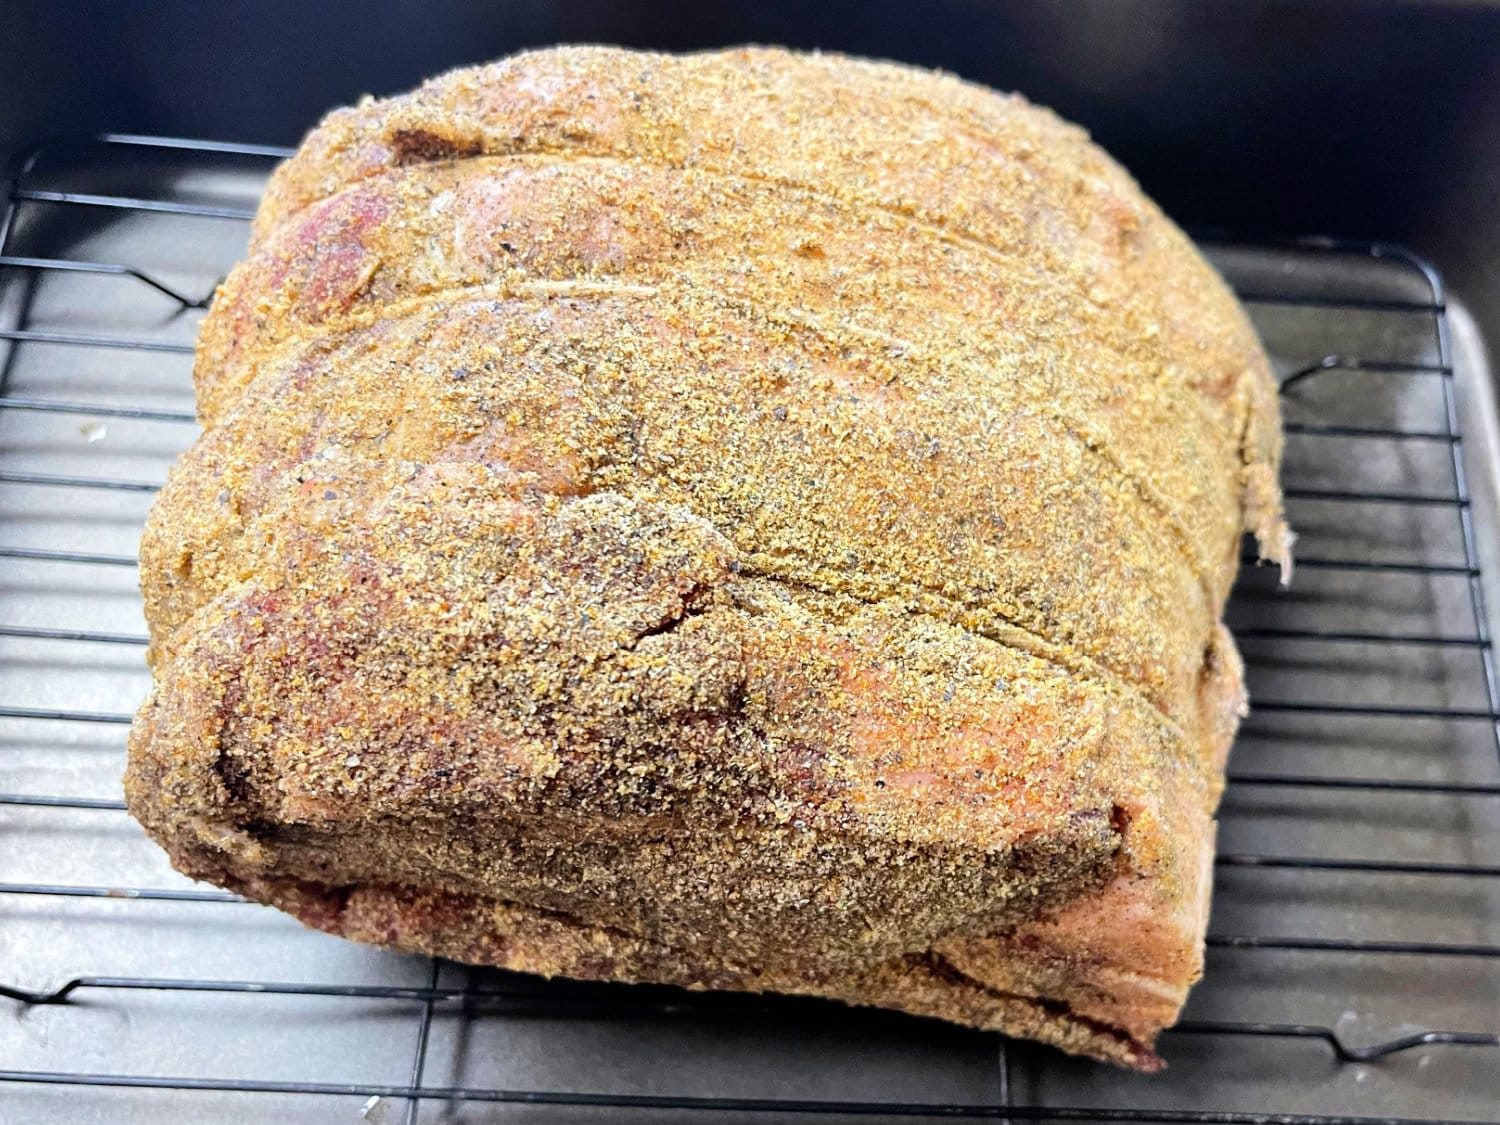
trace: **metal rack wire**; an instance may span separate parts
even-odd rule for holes
[[[1347,855],[1336,849],[1222,845],[1211,956],[1313,957],[1358,981],[1350,1005],[1411,964],[1461,963],[1473,1002],[1466,1027],[1434,1027],[1420,987],[1410,992],[1402,1017],[1369,1029],[1244,1012],[1217,998],[1214,970],[1164,1049],[1170,1061],[1196,1043],[1279,1043],[1331,1059],[1337,1078],[1318,1072],[1338,1113],[1288,1111],[1275,1099],[1229,1109],[1169,1076],[1147,1086],[1114,1076],[1097,1089],[1049,1052],[999,1041],[993,1097],[963,1100],[654,1091],[429,1081],[434,1040],[460,1026],[544,1017],[601,1023],[669,1021],[685,1027],[826,1022],[845,1037],[871,1019],[809,1002],[557,982],[404,962],[399,984],[181,974],[170,954],[148,975],[90,973],[91,965],[46,962],[47,979],[27,978],[0,941],[0,993],[21,1017],[46,1009],[77,1013],[142,997],[289,998],[399,1006],[412,1043],[404,1065],[386,1081],[268,1077],[235,1070],[200,1075],[111,1066],[107,1041],[85,1053],[102,1065],[50,1068],[16,1064],[0,1033],[0,1120],[7,1091],[48,1086],[353,1100],[376,1117],[394,1104],[410,1123],[428,1108],[497,1104],[594,1112],[690,1110],[715,1120],[741,1115],[1316,1125],[1417,1118],[1388,1108],[1447,1103],[1423,1090],[1419,1070],[1430,1060],[1470,1052],[1445,1081],[1465,1083],[1463,1105],[1500,1105],[1500,1014],[1500,947],[1500,707],[1444,295],[1438,278],[1419,261],[1387,247],[1328,243],[1276,247],[1204,240],[1251,310],[1281,368],[1289,421],[1288,498],[1308,546],[1297,563],[1313,588],[1304,609],[1277,594],[1263,572],[1248,571],[1231,613],[1250,662],[1256,712],[1245,736],[1272,749],[1237,751],[1228,794],[1263,801],[1344,801],[1343,814],[1383,799],[1436,803],[1439,812],[1418,827],[1443,824],[1465,858],[1399,855],[1415,829],[1397,822],[1379,854]],[[242,242],[256,186],[284,151],[270,147],[113,135],[34,151],[14,172],[0,234],[0,640],[30,646],[0,657],[0,721],[7,730],[101,728],[118,754],[130,716],[123,707],[73,706],[47,687],[40,646],[133,652],[146,642],[140,628],[46,618],[47,594],[13,614],[4,567],[78,567],[84,607],[105,572],[133,576],[134,556],[87,523],[101,508],[35,500],[38,495],[149,497],[159,480],[110,471],[57,471],[60,419],[87,419],[86,443],[113,424],[165,427],[157,469],[193,435],[185,362],[197,312]],[[1432,886],[1464,885],[1440,938],[1343,927],[1346,932],[1298,932],[1303,885],[1263,902],[1231,881],[1238,874],[1316,878],[1372,896],[1385,909]],[[0,870],[0,923],[28,900],[240,905],[237,896],[164,875],[158,883],[128,879],[105,858],[75,877],[11,877],[12,863]],[[127,819],[117,796],[15,785],[0,756],[0,854],[18,855],[45,826],[20,814]],[[171,365],[140,397],[100,397],[84,374],[56,374],[82,355]],[[122,314],[120,292],[51,301],[46,286],[77,278],[132,289],[158,303],[149,315]],[[1434,738],[1453,751],[1400,773],[1369,746],[1413,747]],[[1343,1076],[1403,1058],[1417,1061],[1367,1100]],[[141,218],[184,223],[168,267],[147,264],[162,244],[149,226],[120,231]],[[101,950],[130,937],[117,913],[95,919]],[[89,675],[86,659],[58,662],[63,680]],[[1308,1065],[1305,1059],[1285,1074],[1262,1075],[1272,1093]],[[929,1034],[928,1025],[899,1020],[895,1037]],[[1356,833],[1378,842],[1383,825],[1369,816]],[[1255,840],[1304,842],[1274,825]],[[120,258],[96,261],[89,248],[102,239]],[[50,419],[39,439],[15,419]],[[1068,1089],[1090,1094],[1093,1104],[1059,1102]],[[1394,353],[1353,349],[1359,341],[1385,342]],[[226,918],[214,940],[229,940],[237,923]],[[1373,482],[1342,478],[1376,465]],[[27,500],[7,507],[7,490],[24,490]],[[1401,599],[1379,583],[1408,583]],[[128,447],[117,461],[141,462]]]

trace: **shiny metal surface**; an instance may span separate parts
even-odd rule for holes
[[[1266,1114],[1492,1121],[1500,1118],[1500,775],[1486,622],[1475,615],[1476,564],[1492,559],[1497,445],[1481,341],[1419,263],[1393,251],[1208,242],[1207,250],[1243,296],[1287,385],[1287,483],[1302,561],[1290,592],[1266,569],[1246,569],[1232,608],[1258,706],[1231,760],[1207,980],[1193,993],[1184,1027],[1164,1037],[1168,1074],[1146,1079],[936,1023],[805,1002],[544,982],[384,953],[308,932],[287,918],[180,879],[118,806],[126,718],[147,688],[133,551],[151,490],[193,435],[189,349],[204,297],[244,248],[245,221],[272,161],[265,155],[114,143],[48,147],[24,179],[0,274],[0,985],[16,994],[0,998],[0,1122],[299,1121],[528,1121],[868,1119],[947,1115],[1084,1120],[1256,1121]],[[78,263],[127,266],[136,273],[58,268]],[[399,1096],[415,1084],[430,1095],[418,1105]],[[1455,479],[1455,447],[1469,470]]]

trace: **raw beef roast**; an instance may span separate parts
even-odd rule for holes
[[[195,375],[203,432],[156,503],[141,548],[156,688],[132,730],[128,803],[179,868],[354,939],[542,974],[818,995],[994,1028],[1145,1070],[1201,968],[1216,806],[1243,699],[1239,659],[1220,618],[1246,529],[1280,562],[1288,549],[1276,480],[1280,435],[1273,378],[1245,316],[1189,242],[1082,131],[1019,99],[902,66],[758,49],[680,57],[586,47],[529,53],[332,114],[274,176],[246,259],[225,282],[201,331]]]

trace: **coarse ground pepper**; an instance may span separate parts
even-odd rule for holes
[[[573,47],[525,54],[332,114],[272,179],[247,257],[223,285],[200,336],[195,376],[204,434],[175,470],[142,538],[142,572],[156,685],[132,732],[128,803],[180,867],[356,939],[548,974],[809,993],[997,1028],[1143,1069],[1200,971],[1215,809],[1243,698],[1239,660],[1220,619],[1245,530],[1285,565],[1275,381],[1241,309],[1189,243],[1082,132],[1021,100],[906,67],[759,48],[681,57]]]

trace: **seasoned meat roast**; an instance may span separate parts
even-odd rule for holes
[[[155,685],[131,732],[128,805],[180,869],[357,940],[549,975],[810,994],[994,1028],[1145,1070],[1201,968],[1214,827],[1226,755],[1245,703],[1238,657],[1220,618],[1247,529],[1270,560],[1288,560],[1276,475],[1281,442],[1273,376],[1241,309],[1189,242],[1082,131],[1031,105],[939,74],[833,56],[753,49],[680,57],[579,47],[527,53],[332,114],[274,175],[244,261],[220,289],[200,336],[194,379],[204,430],[155,505],[140,549]]]

